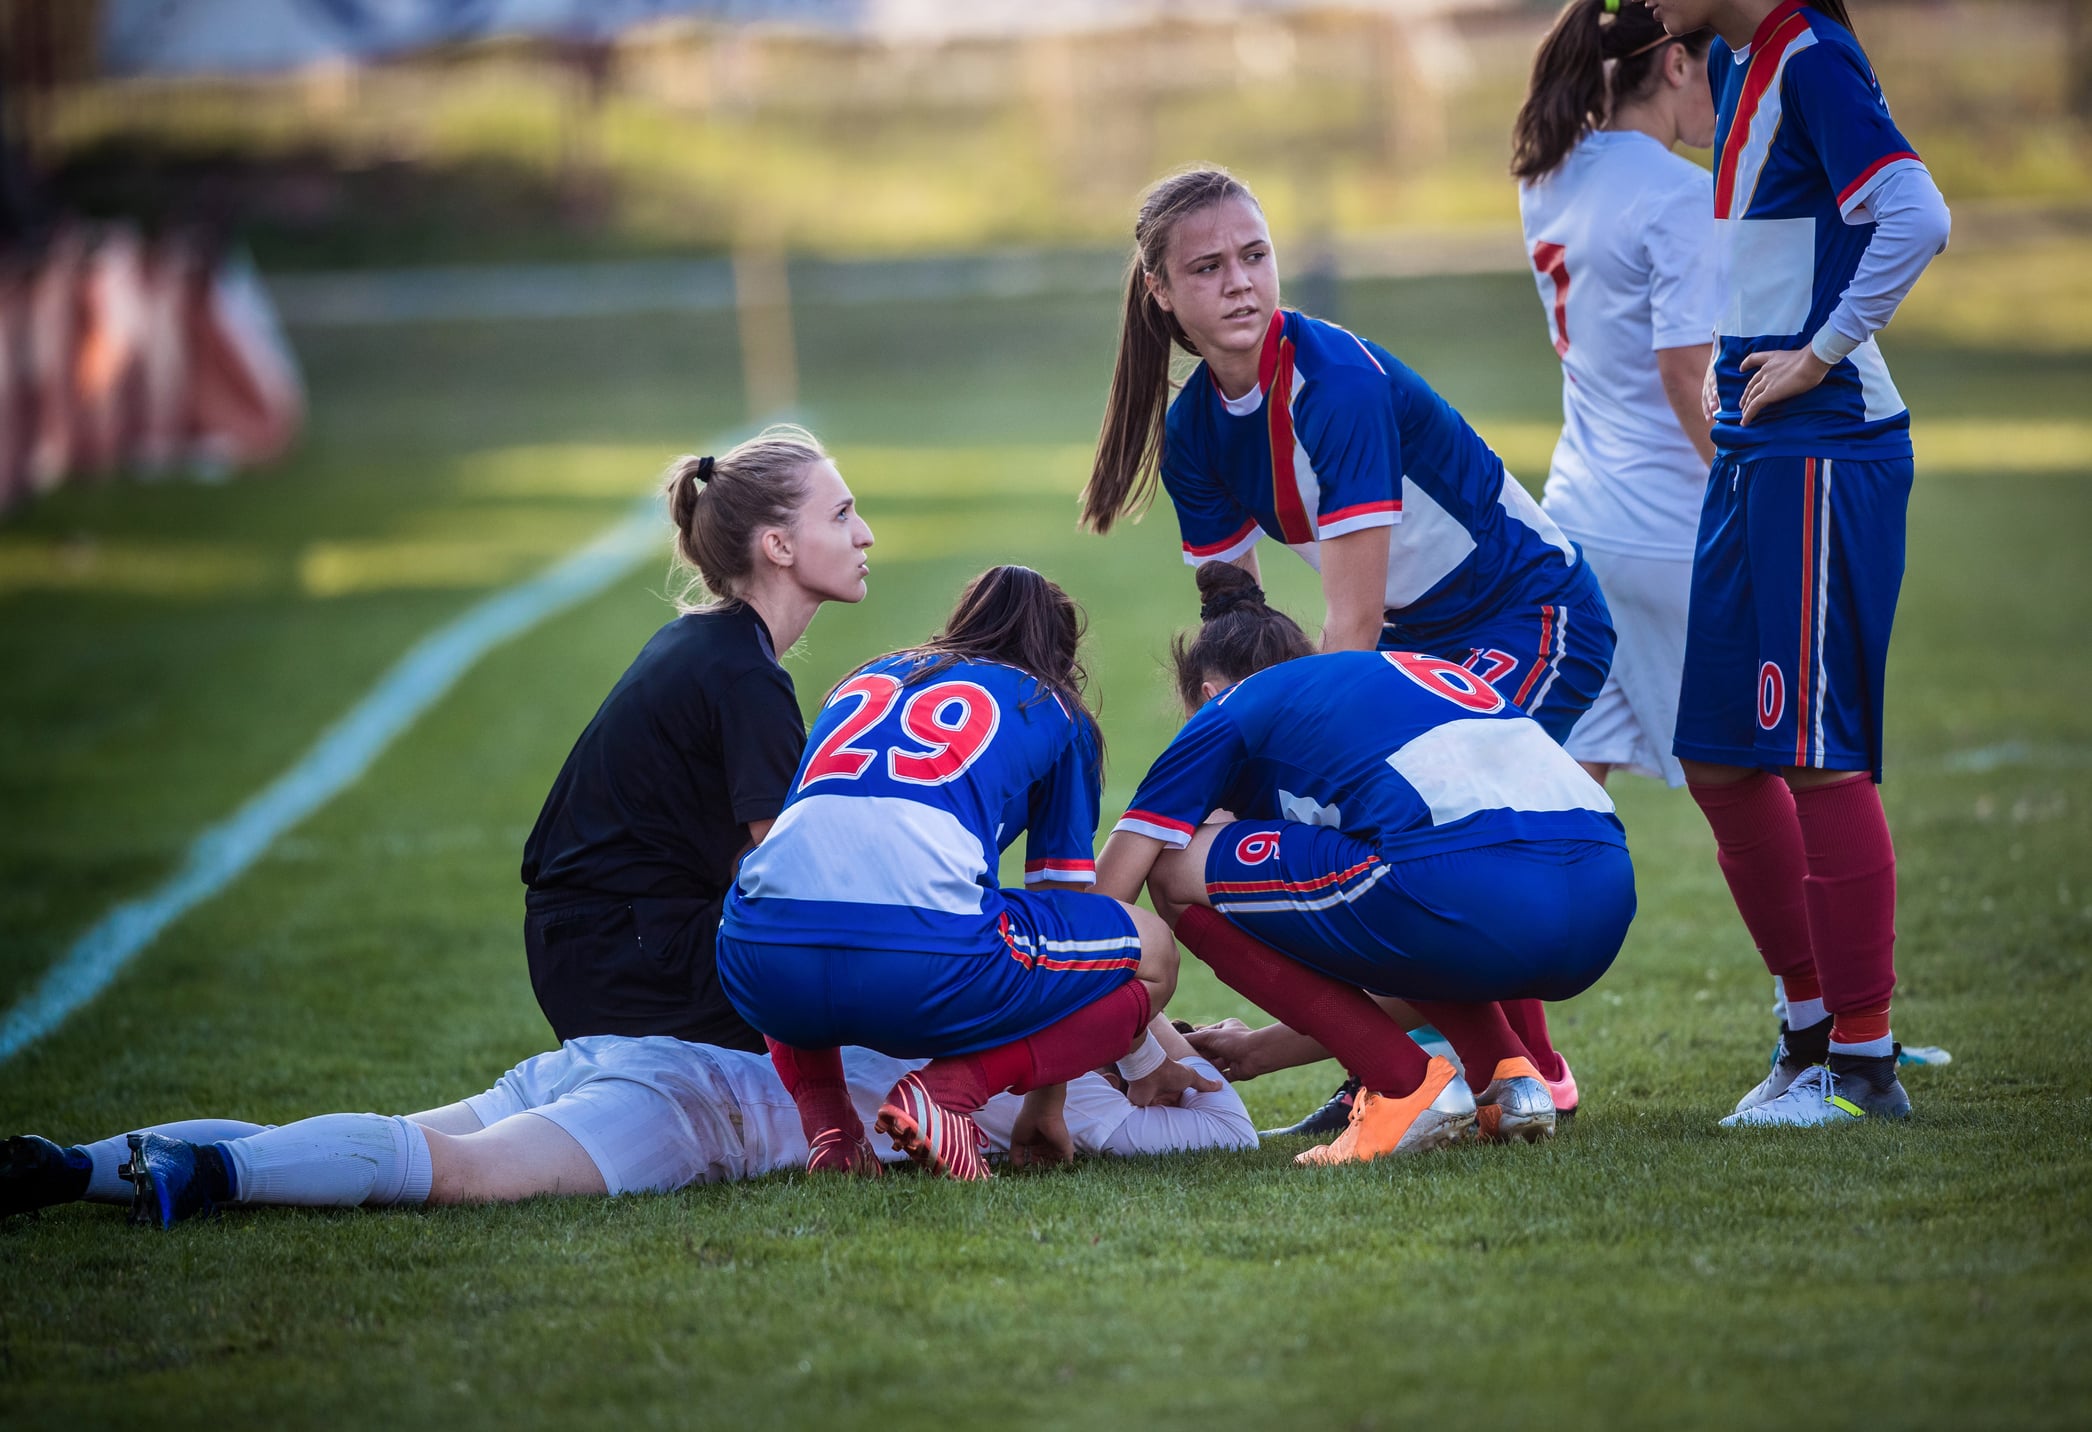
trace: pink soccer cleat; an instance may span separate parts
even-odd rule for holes
[[[806,1167],[810,1173],[832,1173],[874,1178],[882,1176],[884,1169],[868,1141],[861,1132],[854,1136],[832,1127],[819,1133],[811,1144]]]
[[[892,1137],[893,1145],[929,1173],[963,1181],[983,1180],[991,1177],[983,1152],[984,1136],[970,1115],[944,1108],[933,1099],[918,1076],[912,1072],[901,1079],[890,1092],[876,1117],[875,1130]]]

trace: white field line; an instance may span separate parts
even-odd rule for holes
[[[641,507],[544,572],[486,598],[419,641],[290,768],[225,820],[196,836],[178,869],[150,893],[117,906],[78,939],[70,950],[0,1022],[0,1063],[49,1033],[98,994],[174,921],[236,880],[281,836],[361,777],[379,755],[447,692],[488,651],[597,593],[660,547],[663,531],[658,499],[650,497]]]

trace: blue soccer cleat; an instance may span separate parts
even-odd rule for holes
[[[1317,1137],[1340,1132],[1348,1127],[1354,1102],[1361,1086],[1359,1080],[1347,1078],[1321,1106],[1294,1124],[1286,1127],[1260,1131],[1260,1137],[1310,1136]]]
[[[7,1138],[0,1148],[0,1217],[24,1213],[80,1200],[85,1195],[93,1166],[86,1152],[77,1148],[65,1148],[36,1135],[18,1135]]]
[[[181,1220],[212,1215],[230,1196],[230,1181],[222,1155],[212,1146],[196,1144],[150,1132],[128,1134],[131,1158],[118,1172],[135,1187],[129,1221],[135,1224],[156,1224],[165,1230]]]

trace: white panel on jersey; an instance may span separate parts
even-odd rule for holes
[[[1873,423],[1896,415],[1906,410],[1906,406],[1894,384],[1874,337],[1869,337],[1848,355],[1858,372],[1863,396],[1865,422]]]
[[[1721,336],[1751,339],[1799,335],[1807,323],[1813,296],[1816,222],[1813,217],[1778,219],[1729,219],[1716,221],[1721,246],[1725,252],[1723,268],[1729,290],[1720,330]]]
[[[1400,608],[1415,602],[1463,563],[1476,549],[1476,542],[1466,527],[1405,474],[1402,481],[1402,523],[1390,529],[1390,555],[1384,601],[1389,608]]]
[[[1510,517],[1531,529],[1544,541],[1561,551],[1572,567],[1577,562],[1577,553],[1573,544],[1520,483],[1506,469],[1499,495],[1499,503]]]
[[[1281,789],[1278,793],[1278,802],[1282,816],[1288,820],[1309,825],[1341,829],[1343,823],[1341,809],[1334,804],[1323,805],[1310,795],[1300,795]]]
[[[1418,736],[1388,757],[1386,762],[1407,781],[1430,808],[1433,825],[1445,825],[1484,810],[1553,811],[1585,809],[1610,813],[1614,808],[1609,796],[1533,720],[1523,717],[1514,719],[1469,718],[1446,722]]]
[[[986,866],[981,844],[951,812],[902,797],[823,795],[806,796],[785,809],[765,840],[743,860],[738,881],[743,895],[753,899],[779,898],[899,906],[964,915],[980,915]]]

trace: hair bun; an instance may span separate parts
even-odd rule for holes
[[[708,485],[712,479],[716,465],[715,457],[706,454],[698,459],[693,475],[699,484]]]
[[[1242,585],[1210,593],[1202,600],[1200,614],[1201,622],[1209,622],[1239,608],[1265,605],[1265,595],[1261,587],[1252,581]]]

